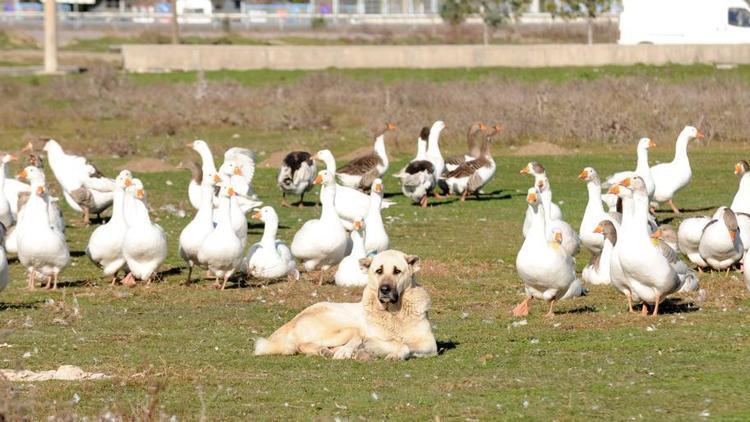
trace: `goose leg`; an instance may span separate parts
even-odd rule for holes
[[[193,267],[192,263],[189,263],[188,266],[188,272],[187,279],[185,283],[186,286],[191,284],[191,277],[193,269]]]
[[[48,276],[47,278],[47,282],[45,288],[46,289],[51,289],[52,285],[52,276]]]
[[[660,301],[660,297],[657,293],[657,295],[655,299],[655,304],[652,316],[656,317],[658,314],[659,305]]]
[[[229,277],[231,275],[228,273],[226,273],[223,278],[223,282],[221,286],[221,290],[224,291]],[[217,281],[218,283],[218,280]]]
[[[633,306],[632,295],[632,294],[628,291],[626,295],[627,296],[629,312],[631,313],[635,313]]]
[[[83,224],[86,226],[90,225],[90,212],[88,207],[82,207],[83,213]]]
[[[642,306],[641,315],[645,316],[648,315],[648,307],[646,302],[642,302]]]
[[[669,201],[668,199],[668,203],[672,209],[674,214],[681,214],[679,207],[678,209],[671,198]]]
[[[286,192],[283,192],[282,195],[282,207],[286,208],[290,206],[286,198]]]
[[[523,316],[527,316],[529,312],[529,303],[532,299],[532,297],[528,296],[511,311],[513,315],[514,316],[519,317]]]
[[[438,193],[436,188],[434,191],[433,189],[433,196],[437,199],[441,199],[445,198],[445,196]]]
[[[318,286],[322,286],[323,285],[324,277],[324,269],[323,271],[321,268],[318,282]]]
[[[132,272],[130,272],[121,280],[121,284],[130,287],[134,287],[136,284],[135,278]]]
[[[428,205],[428,195],[424,195],[420,201],[420,204],[422,208],[426,208]]]
[[[300,200],[298,204],[298,208],[304,208],[304,191],[300,196]]]
[[[215,283],[211,286],[216,289],[221,288],[221,283],[219,281],[219,277],[217,276],[215,276]]]
[[[59,276],[59,273],[55,272],[52,277],[53,283],[52,290],[56,290],[57,288],[57,284]]]
[[[554,314],[553,310],[555,302],[554,298],[550,301],[550,305],[548,313],[546,314],[545,315],[546,318],[550,318],[554,317]]]
[[[32,269],[31,271],[30,269],[27,281],[28,289],[33,291],[34,289],[35,291],[35,273]]]
[[[468,196],[468,189],[465,189],[461,195],[460,200],[462,202],[464,202],[465,201],[467,196]]]

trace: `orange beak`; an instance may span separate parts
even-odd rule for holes
[[[231,197],[236,195],[236,194],[235,190],[231,187],[230,186],[227,190],[227,195]]]
[[[17,178],[24,179],[28,179],[28,174],[26,170],[27,169],[23,169],[17,174]]]
[[[480,122],[479,124],[479,128],[480,130],[484,130],[488,127],[485,124]]]
[[[243,173],[241,168],[239,167],[235,167],[233,171],[233,174],[236,175],[243,176]]]
[[[37,194],[41,196],[42,195],[45,193],[45,188],[43,186],[39,186],[36,191]]]
[[[656,143],[652,140],[649,140],[649,148],[654,148],[656,147]]]
[[[137,189],[135,193],[136,198],[141,199],[143,199],[145,195],[145,193],[143,189]]]
[[[519,173],[522,174],[527,174],[529,173],[529,169],[528,165],[526,166],[525,167],[521,169]]]
[[[322,175],[318,175],[314,180],[313,184],[319,185],[323,183],[323,179]]]
[[[737,235],[737,231],[736,230],[732,230],[731,232],[730,230],[730,237],[732,240],[733,241],[735,240]]]
[[[529,193],[527,196],[527,202],[529,203],[533,203],[537,202],[538,199],[536,194],[534,193]]]
[[[33,150],[33,146],[31,142],[30,141],[27,145],[22,148],[21,152],[27,153],[25,152],[30,152]]]
[[[699,129],[697,131],[696,139],[698,140],[703,139],[705,138],[705,134]]]
[[[194,146],[194,142],[190,142],[185,145],[187,148],[191,148],[191,150]]]
[[[656,239],[658,239],[662,237],[662,230],[657,230],[651,234],[650,237]]]
[[[373,188],[376,193],[379,193],[383,191],[383,185],[381,184],[376,184]]]
[[[262,218],[262,213],[260,211],[256,211],[252,216],[251,218],[257,220],[261,220]]]
[[[387,129],[390,130],[396,130],[397,128],[396,124],[391,122],[387,123]]]
[[[128,187],[132,185],[132,179],[128,178],[126,178],[124,182],[125,187]]]
[[[628,177],[619,182],[618,184],[626,187],[630,187],[631,185],[631,178]]]
[[[620,194],[620,189],[619,185],[615,185],[609,188],[608,193],[618,195]]]
[[[583,170],[578,176],[579,179],[585,179],[589,177],[589,174],[587,170]]]
[[[740,174],[742,171],[741,166],[738,164],[735,165],[734,174],[736,175]]]
[[[222,181],[221,177],[217,174],[216,173],[213,177],[213,181],[216,183],[218,183],[222,182]]]
[[[359,230],[361,229],[363,225],[361,221],[358,220],[353,223],[353,226],[355,230]]]
[[[603,227],[601,225],[597,225],[593,232],[596,233],[603,233]]]
[[[554,239],[557,243],[562,243],[562,233],[560,232],[555,232]]]

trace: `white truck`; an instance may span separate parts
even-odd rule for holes
[[[741,44],[750,43],[750,4],[744,0],[623,0],[623,10],[619,19],[620,37],[618,43],[624,45],[647,44]]]

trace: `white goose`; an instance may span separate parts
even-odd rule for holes
[[[47,278],[47,288],[56,289],[59,274],[68,263],[70,257],[64,234],[58,230],[56,226],[50,223],[48,207],[47,193],[44,174],[36,167],[28,166],[18,176],[30,180],[32,192],[24,208],[23,226],[18,235],[18,260],[28,271],[28,288],[34,290],[35,275],[39,274]]]
[[[650,148],[656,147],[656,144],[650,138],[641,138],[637,145],[637,161],[635,171],[624,171],[616,173],[608,177],[602,186],[608,188],[616,184],[620,181],[628,177],[638,176],[642,178],[646,185],[649,198],[653,197],[655,189],[655,185],[648,162],[648,152]]]
[[[364,220],[369,211],[370,199],[368,195],[356,189],[344,186],[334,183],[335,193],[335,211],[341,222],[347,230],[351,230],[353,226],[353,222],[359,219]],[[316,158],[324,162],[329,173],[336,174],[336,162],[332,153],[328,150],[321,150],[316,154]],[[381,208],[387,208],[395,203],[383,200]]]
[[[698,249],[701,256],[706,263],[712,268],[716,270],[729,270],[733,264],[739,261],[742,257],[745,249],[741,238],[738,234],[740,230],[738,224],[736,215],[732,210],[726,207],[720,207],[717,211],[713,218],[704,228],[700,240]]]
[[[15,217],[10,202],[7,198],[5,191],[7,168],[7,164],[12,161],[16,160],[16,157],[10,154],[4,154],[0,160],[0,222],[8,229],[15,224]]]
[[[653,196],[653,200],[659,203],[668,202],[674,213],[679,215],[680,211],[673,202],[674,195],[679,191],[688,185],[692,177],[692,173],[687,152],[688,143],[692,139],[700,140],[704,137],[703,133],[694,127],[690,126],[686,126],[680,134],[676,142],[675,149],[675,155],[673,161],[656,165],[651,168],[651,172],[655,185],[655,191]]]
[[[217,173],[217,171],[213,155],[206,141],[202,140],[196,140],[189,143],[186,146],[198,153],[201,158],[201,171],[202,181],[197,181],[195,177],[190,181],[188,189],[189,197],[191,204],[195,209],[199,208],[202,196],[201,191],[202,182],[205,182],[208,174],[212,175]]]
[[[366,230],[365,223],[360,220],[354,221],[354,230],[351,231],[350,236],[352,244],[352,250],[339,264],[336,272],[334,278],[336,285],[347,287],[360,286],[366,285],[368,281],[368,273],[363,269],[359,261],[367,256],[365,248]]]
[[[4,247],[0,246],[0,293],[7,287],[9,280],[9,270],[6,252]]]
[[[309,272],[319,267],[321,268],[319,280],[320,285],[323,281],[324,271],[337,264],[345,257],[347,246],[347,237],[346,232],[336,213],[334,205],[337,192],[336,184],[334,180],[334,174],[326,170],[321,170],[315,180],[314,184],[322,184],[320,195],[320,200],[322,207],[320,219],[309,220],[298,230],[293,239],[291,246],[292,255],[301,260],[305,271]]]
[[[543,189],[549,184],[545,177],[537,183],[537,189],[540,189],[540,199],[545,211],[544,215],[548,238],[551,239],[555,230],[562,232],[562,248],[573,257],[577,255],[580,250],[580,239],[577,233],[568,223],[561,219],[553,219],[549,217],[552,208],[551,195],[551,189]]]
[[[614,185],[609,189],[608,193],[619,197],[622,202],[622,219],[617,242],[613,247],[610,259],[610,282],[613,287],[627,298],[629,312],[634,313],[633,303],[640,303],[641,299],[631,287],[631,281],[629,277],[625,272],[621,264],[620,255],[637,253],[637,251],[633,251],[630,245],[627,249],[622,241],[622,237],[632,236],[634,230],[638,230],[638,225],[633,214],[634,206],[632,191],[619,185]]]
[[[593,255],[590,262],[582,271],[582,278],[584,282],[596,285],[607,285],[611,284],[610,269],[613,249],[617,243],[617,229],[614,223],[610,220],[604,219],[594,228],[593,233],[601,235],[604,238],[601,251]]]
[[[545,210],[542,205],[540,192],[535,187],[528,190],[527,201],[532,210],[534,216],[530,229],[516,258],[516,269],[525,286],[526,298],[512,310],[513,316],[524,316],[528,315],[530,301],[535,297],[549,302],[550,306],[547,317],[553,316],[553,308],[556,301],[563,299],[584,295],[585,290],[576,275],[574,259],[561,247],[563,233],[557,230],[554,231],[554,241],[549,241],[547,237]]]
[[[204,267],[206,266],[198,260],[198,253],[204,240],[214,229],[214,211],[213,202],[216,182],[222,180],[214,175],[208,175],[204,182],[201,176],[201,198],[197,213],[188,225],[184,227],[180,234],[178,251],[180,256],[188,264],[188,271],[186,284],[190,284],[192,272],[195,266]]]
[[[124,213],[124,200],[125,190],[131,182],[132,176],[131,172],[127,170],[122,170],[115,180],[115,187],[111,217],[107,223],[96,228],[90,237],[86,249],[86,253],[91,260],[103,269],[103,274],[107,277],[112,277],[112,285],[116,282],[118,272],[125,264],[125,259],[123,253],[123,243],[127,230]]]
[[[707,216],[701,216],[684,219],[678,227],[677,240],[679,250],[694,264],[698,266],[699,271],[708,266],[706,262],[701,256],[699,250],[700,240],[704,229],[708,223],[712,221],[712,218]]]
[[[235,200],[241,212],[245,215],[252,210],[262,206],[263,202],[259,201],[250,183],[251,180],[246,177],[242,166],[235,162],[230,161],[225,163],[219,168],[219,172],[224,180],[228,180],[235,192]]]
[[[622,269],[628,277],[631,290],[639,297],[643,305],[642,313],[645,314],[649,311],[645,304],[654,304],[653,316],[658,315],[659,304],[669,295],[679,290],[682,286],[683,280],[660,248],[655,248],[653,242],[648,233],[648,217],[649,201],[645,183],[639,176],[631,178],[630,187],[632,189],[634,229],[620,237],[618,244],[623,243],[623,252],[618,255]]]
[[[384,226],[381,213],[381,207],[383,199],[384,189],[381,179],[375,179],[372,185],[370,195],[370,207],[367,215],[364,221],[366,233],[365,240],[365,249],[368,254],[381,252],[389,249],[389,238]]]
[[[580,179],[586,181],[588,196],[588,200],[579,230],[579,235],[583,246],[593,254],[596,255],[601,252],[607,237],[606,232],[602,237],[601,232],[595,232],[595,229],[600,226],[603,220],[607,220],[614,224],[614,236],[616,239],[616,231],[619,227],[621,219],[621,214],[614,212],[605,212],[603,206],[601,192],[601,183],[598,174],[594,168],[590,167],[585,167],[578,177]],[[607,267],[607,276],[609,271]]]
[[[114,180],[104,177],[85,157],[67,154],[63,150],[60,144],[54,140],[50,139],[45,141],[43,149],[47,154],[47,159],[52,170],[62,189],[65,200],[74,211],[83,213],[83,223],[88,225],[90,214],[100,214],[112,205],[115,186]],[[33,149],[33,144],[29,143],[25,150]]]
[[[266,206],[253,214],[252,218],[263,221],[264,223],[264,231],[260,241],[251,246],[246,257],[243,266],[248,273],[254,277],[265,279],[270,279],[288,276],[298,281],[300,273],[296,268],[296,262],[288,246],[283,242],[276,238],[278,230],[279,219],[277,213],[272,207]]]
[[[253,188],[252,182],[253,182],[256,166],[256,155],[254,151],[246,148],[236,147],[232,147],[225,152],[224,157],[224,161],[222,165],[232,163],[234,167],[239,169],[233,173],[242,180],[233,181],[233,188],[236,194],[250,200],[257,201],[261,204]]]
[[[138,178],[133,178],[126,190],[124,210],[128,227],[123,243],[123,254],[130,272],[121,282],[126,285],[134,285],[136,279],[150,283],[157,269],[167,256],[167,239],[164,230],[158,225],[151,221],[146,203],[146,193],[142,183]]]
[[[750,164],[744,160],[740,160],[735,165],[734,175],[740,175],[740,180],[738,189],[734,197],[730,208],[736,213],[750,213]]]
[[[445,170],[445,162],[440,150],[439,143],[441,133],[447,127],[443,121],[435,121],[431,127],[428,138],[428,146],[426,154],[426,159],[432,163],[435,171],[435,178],[438,180]]]
[[[286,199],[286,194],[300,195],[299,208],[304,208],[304,194],[312,189],[314,185],[313,182],[317,174],[317,168],[313,157],[309,152],[303,151],[293,151],[286,155],[280,167],[276,182],[282,191],[282,207],[288,207],[289,205]]]
[[[434,165],[426,159],[427,141],[431,130],[427,127],[423,127],[417,142],[417,153],[415,158],[404,168],[393,176],[401,179],[401,188],[404,195],[415,203],[419,203],[423,207],[428,206],[428,197],[430,193],[434,188],[436,183]]]
[[[31,186],[19,181],[15,179],[6,179],[6,187],[8,187],[7,182],[18,182],[10,186],[27,186],[29,191],[18,190],[15,204],[17,211],[15,218],[15,225],[6,230],[4,239],[6,252],[11,253],[17,253],[18,249],[18,239],[23,226],[22,222],[24,213],[23,210],[31,194]],[[47,194],[45,197],[50,222],[60,233],[65,233],[65,223],[60,209],[58,205],[58,199]],[[35,165],[31,166],[38,169],[38,174],[44,175],[43,170]],[[24,171],[19,173],[19,177],[26,177]]]
[[[397,129],[394,123],[388,123],[384,126],[376,131],[376,137],[372,152],[366,155],[357,158],[345,166],[339,169],[336,174],[339,178],[344,186],[365,190],[370,189],[373,179],[382,177],[388,169],[389,161],[385,147],[385,132]]]
[[[547,177],[545,168],[538,162],[534,161],[528,163],[524,168],[520,170],[520,174],[531,174],[535,179],[534,186],[538,188],[542,192],[549,191],[551,196],[551,186]],[[559,206],[550,200],[550,218],[554,220],[562,220],[562,212]],[[526,211],[523,227],[523,233],[525,237],[533,218],[533,213],[529,208]]]
[[[19,207],[18,205],[19,195],[27,195],[31,193],[31,189],[30,185],[9,176],[8,167],[6,164],[5,169],[5,179],[3,191],[5,197],[9,203],[10,209],[13,217],[17,222]],[[41,158],[35,154],[29,154],[29,164],[39,168],[43,166]]]
[[[199,262],[204,263],[216,278],[215,287],[225,289],[228,280],[239,267],[242,260],[243,248],[243,243],[238,237],[233,227],[231,209],[231,197],[235,195],[233,188],[227,184],[221,186],[219,197],[219,207],[216,212],[218,219],[216,226],[204,239],[199,249],[197,257]],[[219,284],[219,279],[223,279],[223,283]]]

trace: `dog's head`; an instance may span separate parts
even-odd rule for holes
[[[368,288],[376,292],[379,302],[385,306],[399,303],[405,290],[414,285],[414,274],[420,270],[420,260],[418,256],[412,255],[408,255],[402,252],[393,250],[388,250],[378,254],[373,258],[364,258],[360,260],[360,264],[368,273]]]

